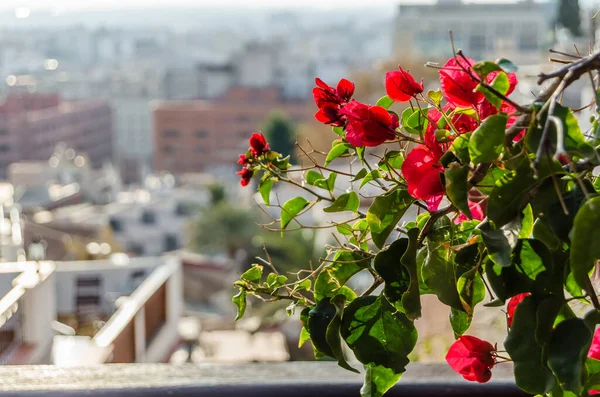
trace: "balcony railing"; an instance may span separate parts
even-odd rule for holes
[[[88,397],[156,397],[161,396],[184,397],[282,397],[335,397],[358,396],[363,376],[340,369],[333,362],[296,362],[290,363],[231,365],[184,365],[180,366],[160,364],[117,365],[71,368],[50,367],[46,366],[0,367],[0,396],[30,397],[72,397],[84,395]],[[516,388],[510,377],[511,367],[507,364],[497,365],[491,382],[484,384],[466,382],[445,364],[426,364],[412,363],[401,380],[386,396],[431,397],[518,397],[527,395]]]

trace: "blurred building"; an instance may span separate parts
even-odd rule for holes
[[[87,100],[69,102],[61,101],[57,94],[15,94],[7,97],[0,107],[0,178],[6,178],[9,164],[20,161],[37,160],[46,160],[51,157],[57,144],[62,142],[68,146],[86,154],[93,167],[98,167],[112,158],[112,124],[110,107],[105,101]]]
[[[182,275],[180,262],[175,258],[129,258],[120,256],[110,260],[74,262],[56,262],[56,309],[59,320],[74,329],[75,335],[66,335],[55,338],[53,352],[53,364],[65,366],[108,363],[167,362],[179,339],[177,326],[183,310]]]
[[[0,269],[0,364],[55,364],[65,366],[108,363],[163,362],[168,360],[178,341],[177,325],[182,313],[183,303],[181,266],[177,258],[156,258],[130,259],[125,256],[113,260],[74,262],[54,262],[50,261],[5,263]]]
[[[542,50],[548,41],[549,23],[546,14],[546,8],[543,4],[530,0],[523,0],[515,3],[495,2],[479,2],[466,4],[459,0],[439,0],[433,4],[402,4],[398,6],[398,14],[396,20],[394,51],[399,55],[413,54],[423,59],[432,60],[442,60],[452,56],[452,50],[448,30],[452,31],[456,49],[462,49],[467,56],[476,59],[496,59],[499,55],[519,64],[536,63],[541,61]]]
[[[177,250],[186,245],[187,228],[189,220],[195,213],[196,209],[208,202],[209,198],[207,189],[176,187],[172,174],[161,177],[148,177],[146,189],[140,188],[119,193],[113,202],[103,205],[84,203],[58,208],[54,210],[38,212],[30,217],[37,226],[30,226],[31,230],[41,233],[39,228],[50,229],[61,235],[75,231],[85,244],[76,251],[86,250],[86,244],[94,242],[109,244],[107,250],[118,249],[136,256],[151,256]],[[76,242],[73,236],[68,243],[73,247]]]
[[[156,171],[166,170],[178,174],[190,172],[210,172],[215,168],[222,166],[233,168],[237,154],[246,151],[248,146],[247,140],[253,131],[258,130],[271,112],[279,109],[298,125],[313,115],[314,111],[308,102],[297,100],[287,100],[281,94],[281,90],[275,87],[255,88],[237,86],[228,90],[226,94],[214,100],[164,101],[156,103],[153,112],[154,144],[153,166]]]

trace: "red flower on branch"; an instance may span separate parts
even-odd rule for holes
[[[481,202],[477,202],[468,200],[468,204],[473,220],[477,220],[482,221],[485,217],[485,212],[484,207]],[[454,223],[457,224],[470,220],[465,214],[461,212],[459,216],[455,218]]]
[[[250,148],[252,155],[256,157],[260,156],[270,150],[269,144],[266,141],[266,139],[262,133],[253,133],[249,140]]]
[[[336,88],[331,87],[317,77],[315,80],[317,87],[313,88],[313,96],[319,111],[315,114],[315,118],[320,122],[334,126],[342,126],[346,123],[340,112],[341,108],[349,102],[354,92],[355,86],[352,82],[346,79],[341,79],[338,83]]]
[[[485,99],[482,93],[474,90],[478,84],[476,77],[476,73],[473,71],[472,66],[476,61],[468,58],[464,59],[450,58],[439,72],[441,88],[442,93],[448,102],[453,105],[459,107],[469,107],[477,105]]]
[[[250,164],[250,160],[246,154],[239,154],[239,158],[237,162],[239,164],[244,166]]]
[[[461,134],[474,131],[478,126],[477,121],[472,117],[461,113],[453,115],[451,121],[457,133]],[[438,127],[439,120],[442,118],[442,113],[438,110],[434,108],[431,108],[428,113],[427,117],[429,121],[427,128],[427,133],[434,134]],[[443,112],[447,114],[452,108],[452,107],[449,103],[442,108]],[[450,130],[450,126],[447,125],[445,128]]]
[[[532,295],[529,293],[522,293],[512,297],[508,302],[507,307],[507,323],[508,327],[511,327],[512,325],[513,320],[515,311],[519,303],[521,303],[526,297]]]
[[[463,335],[451,346],[446,356],[446,360],[452,369],[462,375],[464,379],[471,381],[476,381],[483,384],[491,379],[491,370],[497,362],[494,354],[496,347],[487,342],[472,336],[465,336]]]
[[[417,146],[409,152],[401,168],[402,173],[408,184],[408,192],[413,197],[426,202],[429,210],[433,211],[437,210],[444,194],[444,187],[441,181],[441,174],[445,171],[439,161],[443,153],[441,148],[437,141],[433,132],[427,131],[425,137],[426,144]]]
[[[406,102],[418,94],[423,92],[423,78],[420,84],[416,82],[412,75],[405,71],[399,66],[399,71],[395,71],[386,73],[385,84],[387,95],[393,100],[399,102]]]
[[[399,125],[399,121],[396,115],[390,113],[384,108],[380,106],[372,106],[364,104],[354,100],[350,102],[340,110],[340,114],[347,118],[346,137],[349,143],[356,147],[365,146],[377,146],[396,137],[395,131]]]
[[[254,173],[253,172],[250,168],[246,167],[245,167],[241,169],[243,170],[237,172],[236,174],[240,175],[241,178],[240,183],[243,187],[247,186],[252,178]]]

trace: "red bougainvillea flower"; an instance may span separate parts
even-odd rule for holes
[[[350,100],[354,92],[355,86],[352,82],[346,79],[341,79],[338,83],[336,88],[331,87],[317,77],[315,80],[317,87],[313,88],[313,96],[319,111],[315,114],[315,118],[322,123],[334,126],[345,126],[345,118],[339,112]]]
[[[519,303],[521,303],[526,297],[532,295],[529,293],[522,293],[512,297],[508,302],[507,307],[507,323],[508,327],[511,327],[512,325],[513,320],[515,311]]]
[[[250,145],[250,149],[252,153],[252,155],[257,157],[262,155],[270,150],[269,144],[266,141],[266,139],[262,133],[253,133],[249,140]]]
[[[350,101],[355,89],[355,84],[346,79],[341,79],[338,83],[336,89],[328,85],[320,79],[316,77],[315,82],[317,87],[313,88],[313,94],[317,107],[321,108],[325,103],[333,103],[341,105]]]
[[[238,164],[242,165],[246,165],[250,164],[250,160],[246,154],[239,154],[239,158],[237,162]]]
[[[451,368],[463,376],[466,380],[484,383],[490,380],[491,376],[491,368],[493,368],[496,362],[494,354],[496,348],[488,342],[482,340],[472,336],[467,336],[463,335],[451,346],[446,356],[446,360]]]
[[[408,184],[408,191],[411,196],[426,202],[429,210],[433,211],[437,210],[444,194],[444,188],[441,181],[441,174],[444,172],[443,167],[439,162],[442,152],[433,134],[426,134],[426,145],[420,145],[411,150],[402,165],[401,171]]]
[[[597,328],[593,336],[592,342],[587,356],[590,358],[597,360],[600,360],[600,328]],[[596,395],[600,394],[600,390],[590,390],[589,393],[591,395]]]
[[[245,166],[242,170],[237,172],[236,174],[240,175],[241,179],[240,182],[241,186],[245,186],[244,187],[248,185],[253,176],[253,172],[250,168],[246,167]]]
[[[456,130],[457,133],[461,134],[474,131],[478,126],[477,121],[473,117],[461,113],[457,114],[454,114],[451,121]],[[434,108],[430,108],[427,117],[429,121],[427,128],[427,133],[434,134],[438,127],[438,122],[442,117],[442,113],[438,110]],[[441,109],[445,114],[452,110],[452,106],[448,104]],[[445,129],[451,129],[448,125]]]
[[[468,204],[473,220],[477,220],[482,221],[485,217],[485,211],[481,202],[477,202],[469,200]],[[459,216],[455,218],[454,223],[459,224],[464,221],[471,220],[465,214],[461,212]]]
[[[448,102],[453,105],[460,107],[470,107],[478,104],[485,99],[484,95],[480,92],[474,91],[478,84],[477,80],[471,77],[465,70],[469,71],[471,75],[476,76],[471,66],[476,62],[470,58],[462,59],[450,58],[439,72],[440,76],[441,91]]]
[[[392,100],[399,102],[406,102],[416,95],[423,92],[423,78],[420,84],[416,82],[412,75],[405,71],[399,66],[399,71],[395,71],[386,73],[385,86],[387,94]]]
[[[395,138],[395,130],[399,125],[399,120],[395,115],[391,114],[384,108],[380,106],[372,106],[364,104],[354,100],[350,102],[340,110],[341,114],[347,117],[348,123],[346,129],[346,138],[350,144],[356,147],[363,146],[377,146],[387,141]]]

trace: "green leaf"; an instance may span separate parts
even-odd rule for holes
[[[468,166],[458,166],[455,162],[446,169],[445,174],[446,193],[451,203],[469,218],[472,219],[471,212],[468,205],[468,193],[469,189],[468,178],[469,169]]]
[[[490,85],[493,89],[503,95],[506,95],[509,89],[509,84],[508,77],[506,73],[502,72],[498,73]],[[481,84],[479,84],[475,90],[482,92],[486,98],[496,109],[500,110],[502,103],[502,99],[495,94],[494,94],[492,90]]]
[[[381,397],[400,380],[402,373],[398,374],[386,367],[374,365],[365,365],[365,376],[362,388],[360,390],[361,397]]]
[[[462,335],[468,330],[471,324],[473,317],[462,310],[458,310],[452,307],[450,311],[450,323],[452,327],[455,337]]]
[[[521,229],[518,237],[522,239],[527,239],[532,237],[534,226],[534,219],[532,207],[529,203],[522,212],[523,218],[521,222]]]
[[[336,145],[332,147],[332,148],[329,152],[326,157],[325,164],[325,166],[329,165],[329,163],[335,159],[347,153],[348,153],[348,145],[344,143],[340,143]]]
[[[550,295],[539,303],[536,314],[536,319],[537,323],[535,335],[536,341],[540,346],[547,344],[550,340],[554,324],[557,317],[563,306],[565,306],[566,302],[563,296]]]
[[[332,129],[333,132],[338,135],[342,137],[346,136],[345,135],[344,128],[339,126],[334,126]]]
[[[572,232],[570,255],[571,270],[577,284],[589,294],[595,293],[589,290],[588,285],[588,274],[593,268],[595,263],[600,257],[600,226],[600,196],[588,200],[579,210],[576,215]]]
[[[563,389],[570,391],[579,395],[582,391],[582,379],[585,368],[586,357],[592,340],[592,333],[582,320],[578,318],[575,318],[566,320],[559,324],[553,332],[549,345],[548,354],[548,364],[556,376]]]
[[[485,285],[477,267],[476,266],[459,277],[457,283],[457,290],[464,309],[465,309],[466,313],[472,316],[473,314],[475,305],[481,302],[485,297]]]
[[[472,133],[468,133],[466,134],[461,134],[456,137],[452,143],[450,147],[450,152],[454,153],[456,157],[463,165],[467,165],[470,163],[469,144]]]
[[[459,296],[457,290],[456,285],[454,268],[451,263],[442,257],[437,250],[432,248],[432,243],[427,237],[428,254],[421,268],[421,276],[424,283],[428,288],[434,292],[442,303],[460,310],[464,310]]]
[[[388,96],[386,95],[382,97],[376,102],[376,106],[380,106],[386,109],[387,110],[393,103],[394,101]]]
[[[552,390],[556,384],[556,380],[553,374],[545,364],[544,355],[542,347],[537,344],[535,338],[537,305],[532,296],[525,298],[517,307],[514,314],[512,326],[504,343],[505,348],[514,363],[514,369],[515,381],[518,387],[529,393],[536,394],[544,394]]]
[[[564,148],[569,155],[581,158],[587,158],[595,156],[595,150],[586,140],[579,126],[577,119],[573,113],[572,110],[557,103],[553,114],[561,120],[564,137]],[[539,145],[541,137],[546,120],[547,112],[545,112],[539,121],[530,125],[525,137],[525,143],[530,152],[535,153]],[[557,140],[555,127],[552,124],[549,135],[549,151],[553,154],[556,150],[556,146]]]
[[[418,246],[418,238],[420,231],[418,228],[411,228],[407,233],[409,240],[409,244],[404,254],[400,260],[402,265],[407,269],[410,276],[410,283],[407,291],[403,294],[401,303],[404,310],[403,311],[409,320],[414,320],[421,317],[421,306],[419,286],[419,278],[416,259]]]
[[[354,182],[359,180],[365,177],[366,176],[368,172],[366,168],[362,168],[351,180],[351,182]]]
[[[497,227],[501,227],[512,220],[521,213],[523,209],[528,203],[529,196],[535,187],[550,176],[550,169],[547,162],[543,161],[540,165],[537,178],[535,177],[528,158],[522,158],[518,164],[516,169],[506,174],[496,181],[496,185],[490,192],[487,209],[487,217],[494,222]],[[564,170],[555,162],[552,164],[553,170],[556,174],[564,174]]]
[[[263,266],[257,264],[253,264],[251,268],[245,272],[240,276],[241,279],[247,281],[251,283],[259,283],[263,273]]]
[[[389,236],[408,208],[414,203],[415,199],[410,196],[407,190],[401,189],[396,189],[384,195],[376,197],[373,203],[367,212],[366,219],[371,229],[371,235],[376,246],[381,249]]]
[[[385,281],[384,294],[388,301],[398,310],[404,313],[409,319],[414,320],[421,316],[421,307],[416,259],[417,241],[419,229],[413,228],[408,231],[409,239],[404,238],[396,240],[386,249],[379,252],[376,256],[374,262],[374,267],[377,272]]]
[[[298,347],[299,348],[301,348],[304,344],[306,341],[310,340],[310,335],[307,329],[303,327],[302,326],[299,338]]]
[[[390,369],[395,374],[400,374],[404,372],[406,366],[409,362],[408,355],[413,349],[417,340],[417,332],[413,323],[403,314],[399,312],[383,297],[365,296],[356,299],[348,305],[344,312],[341,327],[341,334],[360,362],[366,365],[379,366]]]
[[[472,67],[475,72],[481,77],[484,78],[489,74],[495,71],[502,71],[502,68],[497,64],[493,62],[487,61],[481,61],[476,63],[472,66]]]
[[[300,196],[287,200],[282,207],[281,216],[281,228],[285,229],[292,220],[305,208],[310,204],[308,200]]]
[[[390,244],[386,249],[379,252],[374,259],[374,268],[378,274],[382,277],[385,282],[384,290],[384,294],[388,301],[392,304],[399,310],[404,311],[401,302],[403,294],[408,290],[411,281],[409,272],[407,268],[401,264],[400,260],[408,248],[409,240],[405,238],[401,238]]]
[[[409,117],[405,126],[404,126],[407,131],[418,134],[422,133],[426,130],[428,122],[427,116],[428,112],[428,109],[416,109],[414,113]]]
[[[514,220],[504,226],[499,230],[493,229],[488,221],[481,222],[477,227],[481,232],[482,239],[488,251],[488,255],[493,262],[503,267],[511,266],[511,254],[518,241],[518,236],[520,232],[521,222],[519,218],[515,218]]]
[[[367,183],[371,181],[379,179],[382,177],[379,171],[377,170],[372,170],[364,177],[359,187],[360,188],[361,188]]]
[[[469,153],[471,161],[475,164],[492,161],[496,160],[501,153],[503,148],[506,124],[508,119],[506,115],[502,114],[497,114],[487,117],[482,123],[472,134],[469,141]]]
[[[343,368],[352,372],[359,373],[359,371],[349,365],[344,356],[340,334],[340,328],[342,316],[346,299],[344,295],[337,295],[330,299],[331,304],[335,306],[336,311],[335,315],[329,324],[326,331],[326,340],[332,351],[333,355],[338,361],[338,365]]]
[[[359,198],[356,192],[352,191],[351,192],[343,194],[337,197],[333,203],[329,206],[324,208],[323,211],[329,213],[335,212],[348,211],[357,212],[360,204]]]
[[[389,151],[385,153],[384,158],[380,161],[378,165],[381,170],[389,172],[391,171],[390,168],[391,167],[395,169],[400,169],[404,161],[404,152],[400,151]]]
[[[441,90],[433,91],[434,90],[429,90],[427,93],[427,95],[435,104],[439,106],[440,103],[443,98],[443,96]]]
[[[318,303],[315,307],[308,312],[308,330],[314,349],[322,354],[335,358],[334,353],[330,345],[328,344],[326,335],[328,327],[331,322],[336,315],[336,307],[330,302],[330,298],[325,298]]]
[[[235,321],[239,320],[244,316],[246,308],[246,297],[247,293],[245,289],[240,289],[238,293],[232,298],[232,302],[236,305],[237,309],[237,315]]]
[[[271,189],[275,181],[270,175],[265,173],[265,174],[261,179],[259,183],[258,189],[261,196],[265,204],[265,205],[269,206],[270,204],[270,195]]]
[[[324,176],[318,171],[313,169],[306,171],[305,178],[306,182],[310,185],[315,185],[315,182],[319,180],[324,179]]]
[[[332,297],[342,292],[343,288],[346,282],[353,276],[370,265],[370,261],[357,253],[353,253],[348,251],[338,250],[333,258],[333,262],[323,267],[323,269],[317,277],[314,287],[315,298],[318,302],[326,298]]]
[[[518,68],[514,63],[509,60],[505,58],[501,58],[495,62],[501,67],[504,72],[509,73],[515,72],[519,69]]]

